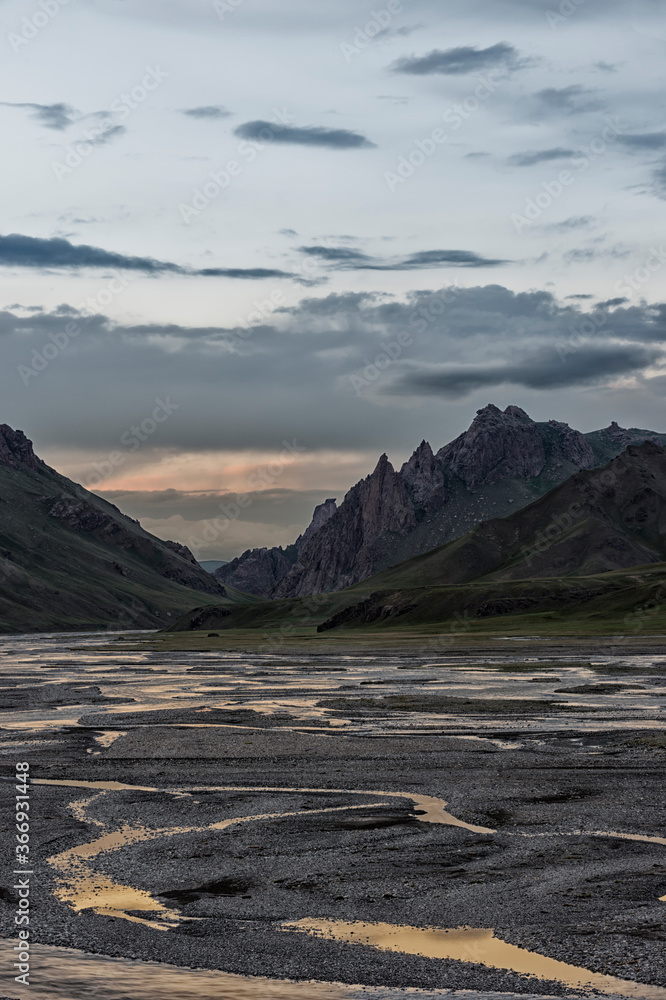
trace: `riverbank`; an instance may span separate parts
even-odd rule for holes
[[[29,760],[34,778],[33,847],[38,863],[36,941],[105,955],[255,976],[392,988],[449,989],[550,996],[581,992],[570,972],[553,979],[553,966],[495,968],[476,939],[454,957],[427,957],[422,946],[392,952],[293,927],[302,920],[452,930],[466,927],[585,972],[632,982],[647,984],[621,996],[666,997],[662,927],[666,874],[662,800],[665,656],[663,652],[574,654],[536,645],[506,655],[461,654],[456,658],[380,654],[273,657],[188,649],[166,653],[131,643],[110,650],[107,636],[67,645],[60,639],[0,647],[4,687],[13,691],[13,708],[2,713],[2,749],[6,761]],[[3,901],[0,928],[6,938],[13,934],[11,901]],[[43,694],[55,682],[67,693],[56,706]],[[13,788],[2,782],[5,816]],[[86,703],[93,679],[100,695]]]

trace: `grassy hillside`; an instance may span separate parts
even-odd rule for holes
[[[533,503],[506,518],[490,520],[452,542],[379,573],[361,586],[371,583],[375,590],[404,589],[479,581],[517,580],[595,575],[666,559],[666,450],[649,443],[630,449],[603,469],[580,472]]]
[[[624,572],[574,578],[508,582],[487,582],[396,590],[373,590],[371,581],[347,591],[310,598],[229,606],[210,605],[184,615],[161,634],[170,634],[178,647],[181,641],[189,648],[188,634],[197,646],[213,631],[210,646],[257,646],[276,651],[295,641],[307,641],[315,649],[319,644],[337,640],[390,646],[392,642],[420,643],[444,649],[469,641],[504,636],[572,637],[622,635],[629,639],[666,634],[666,562]]]
[[[36,460],[32,468],[20,461],[14,467],[0,463],[0,633],[106,627],[159,627],[207,598],[224,604],[245,599],[243,595],[229,587],[223,587],[195,563],[190,553],[153,537],[112,505],[76,485]]]

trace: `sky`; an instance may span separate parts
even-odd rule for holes
[[[156,534],[188,544],[200,559],[229,559],[254,546],[290,544],[308,523],[315,503],[344,494],[384,453],[399,466],[425,437],[436,450],[462,432],[486,403],[521,405],[535,420],[563,419],[584,432],[617,422],[665,432],[666,362],[666,0],[377,0],[376,5],[340,0],[0,0],[0,120],[5,194],[0,232],[0,421],[24,429],[48,464],[115,502]]]

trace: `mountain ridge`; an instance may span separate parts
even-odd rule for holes
[[[358,583],[383,570],[461,536],[485,520],[525,507],[579,470],[599,467],[630,445],[649,440],[666,444],[666,435],[634,428],[626,429],[613,422],[607,428],[584,434],[559,421],[535,422],[518,406],[508,406],[504,411],[490,404],[478,411],[469,429],[435,453],[424,439],[398,472],[383,454],[372,474],[353,486],[321,525],[314,522],[296,544],[285,549],[250,549],[215,573],[216,578],[260,596],[279,599],[338,591]]]
[[[23,432],[0,424],[0,631],[26,631],[94,626],[155,627],[199,603],[204,593],[219,601],[243,599],[232,586],[222,584],[200,567],[190,550],[178,542],[163,541],[147,533],[140,524],[114,506],[53,470],[35,454],[32,443]]]

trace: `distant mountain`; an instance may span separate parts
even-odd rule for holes
[[[579,472],[532,504],[506,518],[489,520],[457,540],[377,574],[371,581],[378,589],[425,587],[478,581],[503,581],[597,575],[666,561],[666,449],[649,441],[639,445],[633,445],[604,468]]]
[[[216,579],[262,597],[289,598],[341,590],[362,581],[391,566],[457,538],[491,518],[505,516],[530,504],[580,470],[601,466],[631,445],[649,440],[666,444],[666,436],[647,430],[621,428],[616,424],[586,435],[559,421],[535,422],[518,406],[509,406],[503,411],[491,404],[478,412],[469,429],[435,454],[425,440],[398,472],[383,454],[374,472],[351,489],[338,508],[332,499],[316,511],[310,529],[290,548],[251,549],[215,573]]]
[[[369,630],[395,629],[398,636],[447,649],[467,634],[485,635],[483,622],[507,635],[591,635],[663,633],[666,625],[666,448],[649,441],[629,448],[603,468],[580,471],[535,502],[503,519],[490,519],[454,541],[388,569],[348,589],[318,599],[304,598],[221,607],[209,606],[181,616],[168,630],[185,631],[205,628],[262,630],[265,635],[297,635],[310,637],[315,626],[318,633],[342,633],[349,628],[355,638]]]
[[[199,565],[207,572],[212,574],[218,569],[223,566],[227,565],[227,562],[222,560],[200,560]]]
[[[36,456],[26,435],[6,425],[0,425],[0,632],[109,626],[130,627],[156,627],[201,603],[203,593],[220,602],[243,599],[233,588],[225,587],[199,566],[191,552],[179,543],[159,540],[109,503],[55,472]]]

